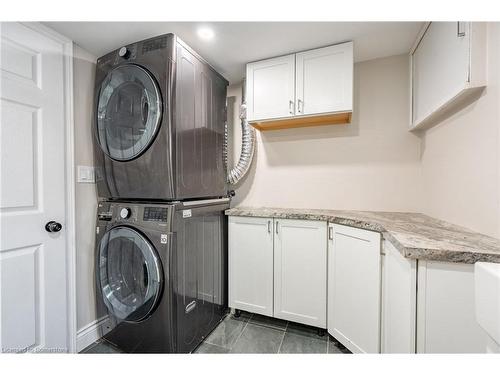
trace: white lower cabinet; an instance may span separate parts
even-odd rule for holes
[[[230,216],[229,221],[229,307],[327,329],[329,333],[354,353],[485,353],[488,336],[476,322],[474,307],[474,268],[472,264],[450,263],[407,259],[390,243],[384,240],[382,252],[381,233],[317,221]]]
[[[273,317],[280,318],[321,328],[326,328],[327,248],[326,222],[316,221],[229,216],[229,307]]]
[[[480,327],[475,318],[474,301],[474,264],[449,263],[426,261],[418,261],[418,268],[417,329],[417,352],[422,353],[485,353],[487,340],[487,335]]]
[[[379,233],[335,224],[329,224],[328,300],[328,332],[354,353],[380,353],[380,306],[381,272],[381,237]]]
[[[384,251],[382,263],[383,267],[382,306],[382,345],[381,349],[382,353],[416,353],[416,325],[417,261],[415,260],[404,258],[396,248],[388,241],[384,241],[383,245]]]
[[[265,218],[229,216],[228,253],[228,285],[229,307],[269,316],[273,316],[273,219]]]
[[[386,240],[384,244],[382,310],[382,353],[485,353],[487,337],[476,321],[474,310],[474,268],[472,264],[450,263],[406,259]]]
[[[327,276],[327,265],[326,236],[327,226],[326,222],[298,220],[285,220],[275,219],[274,256],[274,317],[322,328],[326,328]]]

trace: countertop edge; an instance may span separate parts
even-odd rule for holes
[[[317,214],[304,212],[274,212],[270,207],[268,212],[258,211],[259,208],[252,209],[248,208],[231,208],[225,211],[226,216],[254,217],[308,220],[323,221],[381,233],[382,237],[393,245],[404,258],[423,261],[433,261],[453,263],[458,263],[473,264],[479,261],[486,262],[500,263],[500,254],[494,254],[486,252],[474,252],[439,249],[435,249],[420,247],[407,247],[402,244],[385,228],[379,223],[370,222],[366,220],[362,220],[345,217],[338,215]]]

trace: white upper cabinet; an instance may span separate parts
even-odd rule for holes
[[[269,130],[296,127],[350,123],[351,119],[353,97],[353,42],[348,42],[332,46],[297,53],[247,64],[246,81],[247,119],[255,127],[260,130]]]
[[[327,271],[327,239],[326,234],[327,222],[315,221],[283,219],[275,219],[274,279],[275,290],[274,299],[274,317],[322,328],[326,328]]]
[[[347,111],[352,111],[353,81],[353,42],[302,52],[296,54],[296,98],[297,102],[296,111],[296,115],[311,115],[325,113]]]
[[[247,111],[249,121],[273,118],[279,118],[288,117],[295,114],[295,55],[293,54],[252,63],[247,65]]]
[[[411,129],[425,129],[438,123],[451,114],[462,108],[478,97],[485,85],[486,61],[486,38],[485,25],[480,23],[460,22],[431,22],[418,40],[416,46],[411,54]]]

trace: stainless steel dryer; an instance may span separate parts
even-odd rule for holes
[[[170,204],[158,204],[123,202],[99,202],[98,210],[96,253],[96,278],[98,305],[104,304],[111,319],[113,328],[104,338],[126,352],[161,353],[189,353],[217,326],[224,314],[227,304],[227,255],[225,210],[229,205],[229,199],[221,199]]]
[[[97,184],[99,197],[107,199],[182,200],[193,198],[220,197],[227,194],[226,175],[223,160],[226,91],[228,82],[194,51],[173,34],[167,34],[125,46],[102,57],[97,60],[95,84],[94,146],[97,169]]]

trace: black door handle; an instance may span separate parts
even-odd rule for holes
[[[45,226],[45,230],[48,232],[58,232],[62,229],[62,225],[59,223],[55,221],[49,221]]]

